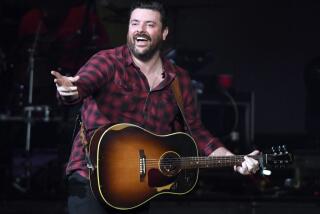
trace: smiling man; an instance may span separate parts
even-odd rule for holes
[[[161,56],[160,47],[167,37],[169,31],[167,26],[166,13],[161,2],[152,1],[141,1],[134,3],[131,9],[127,38],[127,44],[110,50],[103,50],[94,55],[79,71],[75,77],[66,77],[53,70],[52,72],[60,98],[65,104],[83,103],[81,111],[82,127],[75,138],[66,172],[68,177],[69,185],[69,192],[68,205],[69,213],[121,213],[121,211],[111,209],[100,204],[94,197],[91,192],[88,179],[89,171],[85,153],[85,145],[90,139],[96,129],[102,126],[125,122],[137,125],[156,134],[167,134],[177,131],[177,127],[188,126],[191,133],[202,155],[209,156],[228,156],[233,154],[223,146],[223,144],[203,127],[194,100],[191,81],[187,72]],[[180,88],[183,101],[186,124],[177,125],[180,112],[170,86],[175,79],[179,79]],[[248,174],[255,173],[258,168],[258,162],[251,158],[245,157],[241,165],[234,166],[234,170],[242,174]],[[138,209],[133,210],[129,213],[148,213],[148,203]],[[258,154],[255,150],[251,155]]]
[[[135,58],[136,58],[145,62],[149,61],[153,57],[159,58],[159,51],[162,43],[166,38],[168,34],[168,27],[162,23],[160,13],[153,10],[147,9],[137,9],[132,11],[129,23],[129,27],[128,31],[127,40],[128,47]]]

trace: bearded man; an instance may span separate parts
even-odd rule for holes
[[[229,156],[233,154],[223,146],[221,142],[203,127],[194,100],[191,81],[187,72],[161,56],[160,46],[166,40],[169,30],[168,30],[166,13],[162,4],[157,1],[150,1],[141,1],[134,3],[131,9],[127,38],[127,44],[110,50],[103,50],[94,55],[79,71],[74,77],[66,77],[53,70],[52,73],[60,99],[67,104],[82,102],[81,116],[87,142],[98,127],[119,123],[130,123],[134,124],[159,135],[172,133],[176,127],[177,117],[180,113],[175,97],[170,86],[174,80],[178,77],[184,108],[185,122],[203,156]],[[75,138],[67,169],[67,173],[70,187],[68,203],[70,213],[121,213],[121,211],[102,206],[94,197],[91,192],[88,179],[89,172],[81,130]],[[246,156],[241,165],[234,166],[234,170],[242,174],[250,174],[256,172],[259,162]],[[148,213],[149,204],[147,203],[138,209],[134,209],[131,213]],[[258,154],[257,150],[250,154]]]

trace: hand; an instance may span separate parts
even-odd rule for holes
[[[67,97],[73,99],[75,99],[79,97],[77,86],[74,85],[75,82],[79,80],[79,76],[71,77],[64,76],[59,73],[60,72],[55,71],[51,71],[51,74],[55,77],[54,81],[56,84],[57,90],[60,95],[65,98]]]
[[[256,160],[252,158],[248,157],[248,156],[252,155],[256,155],[260,153],[258,150],[256,150],[252,152],[246,156],[244,156],[244,160],[245,159],[242,163],[241,166],[234,166],[234,171],[238,172],[243,175],[247,175],[256,173],[258,171],[259,167],[259,162]]]

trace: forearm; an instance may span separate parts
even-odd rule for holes
[[[234,155],[233,153],[226,148],[224,147],[219,147],[213,151],[209,156],[229,156]]]

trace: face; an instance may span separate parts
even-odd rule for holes
[[[154,10],[146,9],[142,9],[136,8],[138,9],[133,10],[130,17],[128,32],[127,37],[127,43],[130,50],[133,56],[141,60],[146,61],[152,58],[156,52],[158,52],[162,42],[165,40],[168,33],[168,28],[162,29],[161,16],[159,12]]]

